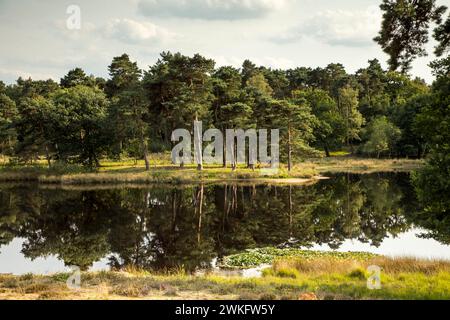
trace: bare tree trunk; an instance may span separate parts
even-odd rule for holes
[[[237,158],[236,151],[237,147],[235,143],[232,149],[232,157],[233,161],[232,166],[232,171],[236,171],[237,167]]]
[[[197,169],[198,171],[202,171],[203,169],[203,164],[202,145],[202,133],[200,132],[196,132],[195,125],[194,127],[194,132],[195,136],[194,139],[194,144],[195,146],[195,142],[200,145],[199,149],[201,150],[194,150],[195,153],[197,153],[197,156],[200,163],[197,163]],[[195,121],[198,121],[198,117],[196,113],[195,117]]]
[[[226,158],[227,152],[226,147],[227,143],[226,145],[226,139],[223,139],[223,168],[226,168],[227,166]],[[222,125],[222,133],[225,133],[225,129]]]
[[[227,167],[226,158],[226,143],[224,143],[223,146],[223,168],[226,168]]]

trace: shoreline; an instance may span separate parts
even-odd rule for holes
[[[229,183],[257,185],[271,184],[284,185],[308,185],[327,178],[326,174],[346,173],[363,174],[391,172],[409,172],[420,169],[425,162],[421,160],[366,159],[341,157],[343,158],[315,159],[307,160],[296,165],[290,174],[283,165],[278,174],[273,176],[265,176],[260,174],[258,169],[254,171],[243,167],[233,171],[229,168],[215,167],[205,167],[203,171],[198,171],[193,167],[180,168],[168,165],[153,166],[150,171],[146,171],[141,165],[131,166],[118,163],[110,163],[99,168],[98,172],[82,172],[83,167],[74,168],[80,172],[73,172],[73,168],[67,169],[56,169],[44,167],[11,167],[3,166],[0,170],[0,183],[37,183],[41,185],[74,185],[140,185],[163,184],[173,185],[206,184],[225,184]]]

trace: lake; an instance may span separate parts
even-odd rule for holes
[[[379,173],[365,175],[343,174],[331,175],[329,180],[324,180],[308,186],[252,185],[217,185],[122,187],[69,187],[65,189],[50,186],[5,184],[0,185],[0,273],[24,274],[29,273],[45,274],[68,271],[68,266],[78,266],[84,270],[103,270],[130,266],[149,269],[164,269],[182,266],[189,271],[211,267],[212,260],[247,249],[270,246],[285,247],[291,246],[319,250],[365,251],[394,256],[450,259],[450,230],[437,217],[429,218],[419,206],[408,174]]]

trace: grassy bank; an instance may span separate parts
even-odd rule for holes
[[[224,257],[220,262],[220,267],[226,269],[242,269],[253,268],[265,264],[272,264],[276,261],[282,259],[296,257],[307,261],[325,259],[359,261],[368,260],[377,256],[373,254],[364,252],[348,252],[344,253],[340,252],[315,251],[290,248],[278,249],[280,248],[267,247],[267,248],[250,249],[240,253]]]
[[[90,171],[78,166],[65,166],[55,165],[50,168],[41,163],[31,166],[0,166],[0,182],[34,181],[44,184],[64,184],[71,185],[131,183],[136,184],[165,183],[173,184],[202,182],[207,183],[247,182],[256,183],[280,183],[301,184],[313,181],[319,176],[331,172],[345,172],[360,173],[410,171],[418,169],[423,165],[423,161],[413,160],[392,160],[364,159],[344,157],[327,158],[306,160],[294,166],[292,171],[288,172],[285,165],[282,165],[278,173],[274,175],[263,174],[259,169],[252,170],[242,166],[234,171],[229,168],[223,168],[219,166],[205,166],[204,171],[199,171],[193,166],[179,167],[170,165],[168,160],[159,160],[154,162],[150,171],[145,171],[143,162],[128,161],[116,162],[104,161],[98,170]]]
[[[360,158],[338,157],[330,157],[332,158],[314,159],[306,161],[307,164],[311,166],[320,173],[332,172],[331,173],[339,172],[362,173],[362,174],[378,172],[408,172],[419,169],[426,163],[422,160],[398,159],[370,159]]]
[[[292,253],[288,256],[279,257],[274,260],[272,267],[263,271],[263,276],[259,278],[251,278],[229,277],[212,274],[206,274],[195,276],[185,274],[181,271],[161,274],[142,271],[83,273],[81,277],[81,289],[72,291],[66,285],[69,274],[58,274],[50,276],[36,276],[30,275],[18,276],[4,275],[0,276],[0,299],[191,299],[285,299],[294,300],[303,299],[307,300],[316,299],[450,299],[450,262],[412,259],[408,258],[394,259],[362,253],[332,253],[326,254],[308,251]],[[367,285],[367,268],[371,265],[381,266],[381,290],[368,290]]]

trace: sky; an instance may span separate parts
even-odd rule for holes
[[[385,68],[387,57],[373,40],[380,28],[381,23],[380,0],[89,0],[0,0],[0,80],[12,84],[19,76],[41,80],[50,78],[58,80],[74,67],[81,67],[90,75],[108,77],[107,67],[114,57],[126,52],[144,70],[156,62],[161,52],[170,51],[190,55],[197,53],[216,60],[217,66],[230,65],[239,67],[245,59],[250,59],[256,64],[274,68],[323,67],[330,63],[342,63],[350,73],[367,66],[367,61],[377,57]],[[433,58],[433,40],[427,46],[430,56],[416,59],[410,74],[423,78],[430,84],[433,80],[428,64]],[[74,5],[80,9],[80,28],[73,28],[74,11],[69,10]],[[438,0],[439,4],[450,6],[450,0]]]

